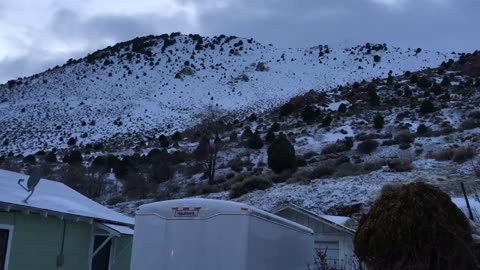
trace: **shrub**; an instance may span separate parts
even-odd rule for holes
[[[269,180],[263,177],[259,176],[252,176],[248,178],[247,178],[240,182],[236,183],[235,183],[231,186],[230,195],[229,193],[230,198],[237,198],[247,193],[251,192],[255,190],[264,190],[272,186],[272,182]]]
[[[280,124],[277,122],[275,122],[270,126],[269,131],[272,130],[270,131],[276,132],[280,131]]]
[[[423,89],[427,89],[431,87],[432,86],[432,82],[426,77],[422,77],[418,80],[417,85],[417,86]]]
[[[241,139],[248,139],[254,135],[251,129],[249,128],[251,127],[246,127],[244,130],[244,131],[241,136]]]
[[[404,97],[409,98],[412,96],[412,91],[407,85],[407,88],[405,88],[404,92],[403,96],[404,94]]]
[[[337,110],[338,112],[344,114],[342,113],[346,113],[347,109],[347,105],[343,103],[341,103],[338,108]]]
[[[449,76],[444,76],[441,82],[441,85],[444,86],[450,86],[451,84],[451,82],[449,78],[447,77]]]
[[[181,141],[183,137],[181,132],[180,131],[176,131],[172,136],[172,140],[176,142]]]
[[[415,74],[413,74],[410,78],[410,82],[413,83],[417,83],[418,81],[418,76]]]
[[[272,129],[269,129],[265,137],[265,141],[270,144],[271,143],[275,140],[276,137],[275,136],[274,131],[273,133]]]
[[[420,110],[421,113],[424,114],[432,113],[436,111],[436,109],[433,103],[429,100],[424,100],[421,105]]]
[[[74,146],[77,142],[78,141],[74,138],[73,137],[69,138],[69,139],[67,143],[68,146]]]
[[[325,116],[322,121],[322,127],[329,127],[332,121],[333,121],[333,116],[332,118],[331,114],[329,114]]]
[[[409,144],[414,142],[416,137],[414,133],[412,133],[408,130],[403,130],[398,133],[397,133],[395,137],[395,141],[401,144],[407,143]]]
[[[462,122],[461,127],[464,130],[469,130],[474,129],[480,127],[480,121],[478,119],[468,118]]]
[[[377,55],[375,55],[373,56],[374,62],[376,62],[377,63],[381,61],[381,56]]]
[[[280,116],[287,116],[293,113],[295,109],[293,103],[289,102],[281,106],[280,111]]]
[[[438,84],[434,84],[434,86],[432,88],[433,93],[438,96],[439,95],[443,94],[444,92],[445,94],[445,89],[444,89],[439,85]]]
[[[473,148],[469,147],[462,147],[455,149],[454,152],[452,159],[452,161],[459,163],[462,163],[472,159],[475,155],[475,152]]]
[[[75,150],[71,152],[69,156],[69,162],[67,162],[71,165],[77,165],[82,163],[83,159],[81,152],[77,150]]]
[[[441,150],[437,152],[433,155],[434,159],[438,161],[453,161],[458,163],[462,163],[473,158],[475,156],[475,152],[473,148],[469,147],[460,147],[458,148],[450,148]]]
[[[347,149],[347,150],[351,150],[352,149],[354,145],[353,138],[351,137],[346,137],[343,142],[344,142],[344,144]]]
[[[26,163],[32,164],[36,163],[36,157],[33,155],[28,155],[23,158],[23,162]]]
[[[91,166],[94,170],[97,170],[102,169],[108,167],[108,165],[107,161],[104,157],[100,156],[98,156],[92,161]]]
[[[128,197],[137,199],[138,198],[144,198],[146,195],[148,191],[147,182],[144,176],[138,173],[132,172],[128,172],[125,176],[123,188],[123,193],[128,196]]]
[[[357,149],[360,153],[365,154],[369,154],[375,151],[377,148],[379,144],[378,143],[376,140],[368,139],[359,144],[357,147]]]
[[[310,174],[309,177],[312,179],[316,179],[321,178],[326,176],[330,176],[334,174],[335,170],[332,166],[325,165],[321,165],[313,170]]]
[[[338,141],[338,142],[327,145],[322,149],[321,154],[324,155],[332,154],[342,152],[348,151],[349,150],[346,145],[344,141]]]
[[[52,151],[48,153],[45,157],[45,161],[49,163],[56,163],[57,161],[57,157],[55,153],[55,152]]]
[[[320,114],[317,109],[312,106],[307,106],[302,112],[301,114],[303,121],[308,122],[314,121]]]
[[[257,150],[262,148],[264,145],[264,144],[258,132],[255,133],[247,139],[246,145],[248,148]]]
[[[276,140],[269,146],[267,151],[268,157],[268,166],[276,173],[280,173],[285,170],[294,169],[296,168],[296,162],[295,149],[294,147],[287,138],[285,134],[280,133]]]
[[[369,102],[371,106],[380,106],[380,98],[374,89],[373,91],[369,91],[368,96],[369,94]]]
[[[234,131],[230,134],[229,138],[230,142],[234,142],[237,141],[238,137],[237,133]]]
[[[97,151],[102,150],[104,147],[102,143],[96,143],[93,145],[93,149]]]
[[[162,133],[159,137],[160,146],[163,148],[167,147],[169,146],[169,142],[167,136],[166,136],[163,134]]]
[[[299,167],[303,167],[307,166],[308,163],[307,162],[303,157],[297,157],[296,160],[296,166]]]
[[[420,124],[417,128],[417,131],[416,132],[418,136],[423,136],[425,135],[430,131],[428,127],[424,124]]]
[[[471,230],[470,224],[464,215],[451,200],[450,196],[433,186],[420,182],[416,182],[405,185],[384,188],[380,196],[375,202],[367,214],[361,218],[354,240],[354,251],[360,260],[365,263],[370,270],[410,269],[414,270],[429,269],[443,269],[447,270],[460,269],[477,269],[474,259],[469,249],[472,243]]]
[[[412,170],[412,162],[410,159],[400,158],[396,158],[391,160],[390,160],[387,162],[388,166],[392,171],[397,172],[407,172]]]
[[[374,123],[374,128],[377,129],[382,129],[384,126],[384,122],[385,124],[383,116],[381,114],[377,113],[374,117],[373,121]]]

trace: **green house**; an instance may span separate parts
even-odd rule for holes
[[[26,186],[29,176],[0,169],[0,270],[28,270],[32,269],[45,270],[129,270],[130,262],[134,220],[105,207],[93,201],[61,183],[44,179],[40,179],[31,197],[24,201],[30,193],[20,185]],[[25,182],[19,183],[20,179],[24,178]]]

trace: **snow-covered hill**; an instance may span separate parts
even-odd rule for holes
[[[320,46],[309,48],[277,48],[271,45],[263,45],[251,39],[224,36],[214,37],[202,37],[198,35],[182,35],[176,33],[168,35],[143,37],[109,47],[78,60],[71,60],[65,65],[31,77],[11,81],[0,87],[0,144],[0,153],[26,153],[52,147],[65,148],[69,138],[77,138],[77,143],[86,143],[106,139],[118,134],[143,133],[157,135],[161,132],[170,132],[190,126],[196,122],[195,115],[211,105],[241,114],[265,110],[311,89],[328,90],[335,86],[378,77],[386,77],[390,71],[395,74],[437,66],[443,61],[457,56],[416,49],[405,49],[382,45],[368,44],[351,48]]]

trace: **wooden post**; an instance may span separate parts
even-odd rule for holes
[[[463,194],[465,199],[469,214],[471,220],[474,221],[473,213],[472,212],[469,202],[465,189],[464,184],[463,182],[460,182]]]

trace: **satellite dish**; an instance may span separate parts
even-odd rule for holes
[[[22,201],[26,203],[27,203],[28,199],[33,195],[35,188],[38,184],[41,178],[41,175],[39,170],[37,169],[32,172],[27,181],[27,185],[26,187],[21,183],[26,180],[22,179],[19,179],[18,181],[18,185],[20,185],[25,191],[30,192],[30,193],[25,200]]]

